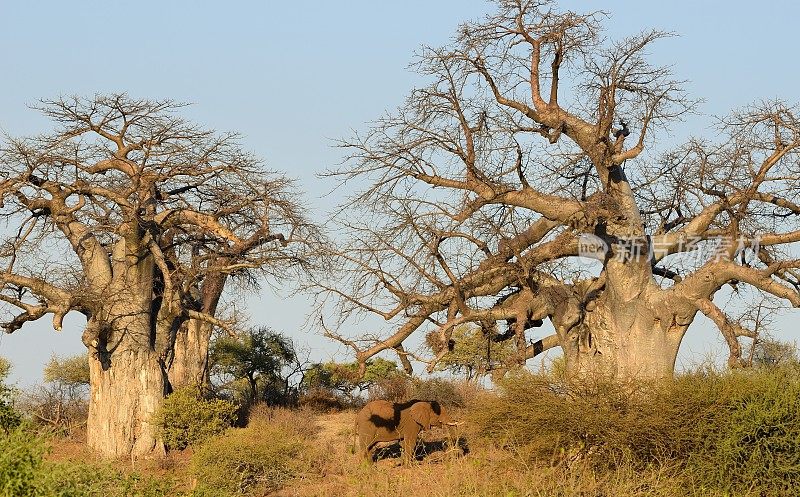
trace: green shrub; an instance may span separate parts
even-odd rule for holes
[[[4,435],[0,433],[0,497],[23,497],[40,495],[39,482],[44,455],[47,451],[47,447],[43,439],[27,431],[21,427],[17,427]]]
[[[43,460],[49,449],[48,439],[25,426],[21,426],[5,435],[0,435],[0,497],[164,497],[178,495],[171,482],[144,477],[137,474],[125,474],[110,467],[90,464],[70,462],[55,463]]]
[[[685,459],[699,448],[714,419],[722,393],[718,390],[716,377],[701,374],[667,382],[618,383],[600,378],[592,381],[569,382],[564,379],[522,372],[500,382],[501,395],[497,396],[487,395],[478,402],[471,415],[480,433],[505,446],[513,447],[526,457],[537,460],[552,461],[587,459],[598,469],[607,470],[623,463],[641,467],[660,462]]]
[[[10,432],[19,426],[21,422],[21,415],[15,410],[11,400],[10,390],[0,384],[0,435]]]
[[[180,450],[201,443],[205,440],[224,431],[232,425],[236,418],[237,406],[230,402],[220,399],[204,399],[200,394],[200,390],[196,387],[187,387],[177,390],[164,400],[164,404],[154,417],[153,422],[158,428],[163,441],[168,448]]]
[[[42,497],[175,497],[183,494],[176,491],[175,486],[172,482],[135,474],[127,474],[110,467],[83,463],[66,462],[62,463],[45,463],[41,471],[40,488]]]
[[[518,457],[531,461],[587,465],[599,474],[612,474],[620,468],[631,468],[638,471],[650,468],[668,468],[680,471],[681,477],[702,493],[732,495],[794,495],[800,484],[800,372],[791,366],[774,369],[725,372],[701,371],[681,375],[675,379],[661,382],[634,382],[622,384],[600,379],[572,383],[552,376],[521,373],[499,382],[499,394],[483,394],[469,412],[477,434],[488,442],[514,451]]]
[[[730,383],[736,382],[738,388],[730,389],[734,393],[723,406],[722,413],[713,424],[715,428],[700,451],[691,458],[689,468],[699,475],[698,479],[704,485],[731,491],[736,493],[748,491],[758,495],[795,495],[800,485],[800,376],[795,368],[779,368],[771,371],[742,372],[731,375]]]
[[[234,495],[253,494],[262,495],[278,489],[300,472],[311,466],[309,419],[307,415],[278,415],[274,414],[252,418],[247,428],[230,430],[205,442],[194,454],[191,461],[190,472],[198,481],[197,493],[201,495]]]

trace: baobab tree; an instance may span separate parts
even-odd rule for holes
[[[83,314],[87,321],[82,337],[90,356],[90,402],[87,437],[90,447],[108,456],[140,456],[163,450],[148,421],[171,387],[170,380],[180,383],[203,378],[211,326],[228,327],[217,314],[217,305],[228,277],[259,270],[280,278],[290,268],[302,265],[316,231],[303,217],[290,181],[279,173],[266,171],[255,157],[241,150],[233,134],[219,134],[197,127],[176,115],[181,106],[169,101],[136,100],[123,95],[87,99],[75,98],[44,102],[40,110],[58,124],[54,132],[31,138],[7,139],[0,151],[0,214],[7,226],[1,251],[0,300],[7,305],[6,332],[14,332],[27,323],[51,314],[54,328],[60,331],[65,314],[73,311]]]
[[[766,309],[800,306],[799,261],[790,255],[800,236],[798,198],[800,126],[793,107],[779,102],[761,102],[718,120],[715,135],[668,150],[657,145],[695,104],[669,69],[648,63],[648,47],[668,34],[651,30],[611,43],[602,34],[603,14],[560,12],[552,1],[498,1],[498,12],[481,21],[464,24],[450,46],[423,49],[416,68],[431,83],[413,90],[400,110],[383,118],[365,135],[345,141],[350,157],[330,175],[353,185],[369,185],[353,196],[339,221],[348,240],[336,249],[339,262],[317,287],[321,309],[338,308],[343,319],[324,332],[353,348],[360,363],[385,350],[426,361],[430,370],[452,347],[454,327],[467,323],[479,324],[493,340],[514,340],[516,364],[554,346],[563,349],[568,373],[589,375],[601,370],[617,377],[659,377],[672,374],[679,346],[690,324],[702,313],[715,323],[729,347],[731,366],[742,364],[742,345],[763,327]],[[389,324],[364,337],[343,332],[348,318],[380,317]],[[435,357],[420,357],[408,346],[434,331],[441,344]],[[715,300],[729,284],[737,304],[725,307]],[[531,329],[549,321],[554,333],[534,340]]]

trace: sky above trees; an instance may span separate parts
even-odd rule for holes
[[[52,126],[29,106],[41,98],[127,91],[134,98],[166,98],[195,103],[182,114],[202,126],[242,133],[244,144],[270,166],[298,179],[316,219],[323,222],[326,214],[347,192],[331,191],[335,184],[315,175],[339,162],[343,154],[334,144],[402,103],[409,90],[423,80],[407,68],[419,46],[446,44],[460,22],[494,11],[492,3],[452,1],[360,2],[242,2],[233,7],[216,3],[146,1],[118,8],[108,3],[30,2],[0,2],[0,46],[4,52],[3,83],[0,95],[0,132],[15,136],[44,132]],[[690,117],[683,128],[674,130],[672,142],[661,142],[657,148],[663,151],[690,134],[711,135],[709,115],[721,115],[759,99],[782,98],[789,102],[798,101],[797,81],[800,71],[794,63],[795,25],[800,6],[790,1],[770,2],[770,9],[754,8],[752,3],[719,1],[655,3],[624,1],[592,2],[568,1],[560,6],[579,10],[602,9],[609,13],[607,36],[616,38],[652,27],[674,32],[679,36],[656,43],[651,62],[672,65],[676,76],[687,80],[690,96],[706,100],[699,110],[707,115]],[[16,367],[11,378],[24,385],[41,379],[41,369],[52,353],[69,354],[85,351],[80,339],[82,321],[73,316],[58,335],[47,320],[30,324],[13,335],[0,336],[0,355],[10,358]],[[314,349],[314,358],[325,361],[344,350],[322,337],[305,333],[308,304],[304,297],[283,298],[288,287],[265,287],[249,299],[253,323],[267,325]],[[679,363],[696,362],[709,353],[726,354],[720,335],[699,318],[685,339]],[[798,336],[788,315],[774,325],[775,336],[792,340]]]

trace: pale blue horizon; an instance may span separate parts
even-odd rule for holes
[[[0,45],[4,54],[4,75],[0,97],[0,132],[15,136],[45,132],[52,126],[28,105],[61,95],[125,92],[136,98],[165,98],[194,103],[183,114],[208,128],[241,132],[243,145],[257,154],[271,168],[283,170],[297,180],[318,220],[341,197],[327,194],[335,185],[316,175],[339,162],[342,154],[332,144],[399,106],[420,77],[406,69],[420,45],[442,45],[450,39],[459,23],[493,11],[491,3],[452,0],[382,3],[363,0],[351,2],[245,2],[235,3],[144,1],[125,5],[109,2],[28,2],[0,0]],[[690,132],[700,134],[712,124],[709,115],[722,115],[756,100],[778,98],[797,103],[800,71],[794,62],[796,18],[800,17],[800,4],[787,1],[766,3],[757,9],[752,2],[617,2],[560,2],[564,8],[608,11],[608,36],[615,39],[653,26],[679,35],[659,43],[652,53],[653,61],[670,65],[694,98],[704,98],[703,116],[693,117],[675,136],[679,139]],[[69,355],[82,352],[80,320],[72,315],[58,334],[46,318],[11,335],[0,335],[0,354],[14,362],[12,380],[25,387],[41,380],[42,367],[52,354]],[[302,332],[308,300],[303,296],[285,297],[283,288],[274,293],[265,285],[263,293],[249,299],[253,320],[286,333],[313,350],[315,359],[345,358],[343,349],[319,336]],[[678,360],[685,365],[725,352],[719,333],[701,318],[690,329]],[[775,336],[794,341],[798,336],[796,313],[783,315],[775,327]]]

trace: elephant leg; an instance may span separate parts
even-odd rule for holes
[[[415,450],[417,442],[418,434],[414,433],[408,435],[403,438],[402,447],[402,452],[403,462],[406,464],[410,464],[415,458]]]
[[[371,448],[374,444],[373,442],[374,436],[370,436],[362,433],[359,437],[360,445],[360,454],[362,458],[367,459],[372,462],[371,452]]]
[[[364,456],[369,463],[372,464],[376,461],[374,461],[375,449],[376,445],[374,444],[373,444],[365,450],[364,455]]]

